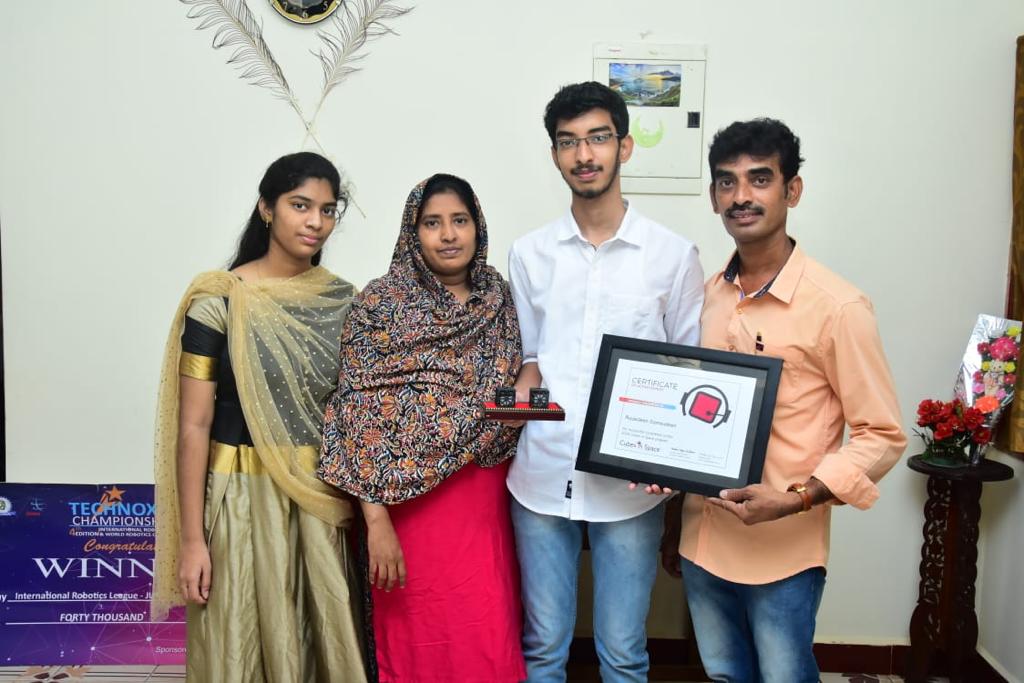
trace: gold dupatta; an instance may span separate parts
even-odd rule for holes
[[[177,309],[166,346],[159,391],[155,448],[156,550],[153,594],[151,601],[152,619],[162,620],[170,607],[184,603],[178,584],[177,570],[180,541],[177,470],[179,403],[179,363],[185,314],[195,299],[210,296],[228,299],[227,344],[242,409],[261,465],[278,487],[305,511],[333,525],[346,527],[352,516],[352,506],[337,490],[319,481],[298,457],[300,450],[319,449],[325,403],[338,380],[340,330],[355,292],[354,287],[319,266],[297,276],[246,282],[226,271],[205,272],[192,282]]]

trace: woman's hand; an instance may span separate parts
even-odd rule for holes
[[[406,570],[403,554],[399,540],[388,515],[384,514],[367,519],[369,560],[369,577],[371,584],[386,591],[392,590],[397,582],[400,588],[405,588]]]
[[[187,602],[203,605],[207,604],[210,592],[212,571],[212,566],[209,551],[206,543],[202,540],[190,542],[186,541],[181,544],[178,573],[179,586]]]
[[[180,381],[180,403],[177,460],[177,476],[181,537],[178,571],[179,586],[186,602],[203,605],[208,602],[211,584],[212,566],[204,529],[204,508],[210,444],[210,431],[214,412],[215,382],[181,376]]]

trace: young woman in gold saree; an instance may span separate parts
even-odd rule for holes
[[[268,169],[260,185],[260,195],[229,271],[207,272],[195,278],[179,306],[168,341],[160,389],[156,445],[157,546],[153,601],[153,619],[161,619],[170,606],[187,603],[187,676],[189,680],[288,683],[366,679],[360,600],[349,589],[360,584],[345,536],[352,517],[352,504],[315,477],[325,403],[337,381],[340,331],[355,292],[353,286],[319,266],[321,249],[346,205],[337,170],[329,161],[311,152],[278,158]]]

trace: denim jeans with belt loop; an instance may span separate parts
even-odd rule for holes
[[[611,522],[586,522],[533,512],[512,499],[511,508],[521,572],[524,613],[523,649],[530,683],[552,683],[565,681],[569,649],[575,627],[579,562],[585,528],[589,539],[594,580],[593,616],[595,643],[603,683],[641,683],[647,680],[649,658],[646,649],[646,622],[657,568],[664,510],[662,504],[634,518]]]
[[[817,614],[825,582],[825,568],[814,567],[778,581],[757,585],[735,583],[716,576],[682,557],[681,564],[688,605],[703,666],[710,680],[723,683],[818,683],[819,672],[812,648]]]

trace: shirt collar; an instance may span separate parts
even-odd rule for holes
[[[806,257],[795,241],[791,238],[794,248],[786,262],[776,276],[755,294],[749,296],[752,298],[759,298],[765,295],[769,294],[785,303],[790,303],[804,269]],[[722,271],[719,278],[733,284],[740,268],[738,253],[734,251]]]
[[[628,201],[624,200],[626,204],[626,211],[616,232],[609,242],[619,240],[635,246],[642,246],[646,233],[645,226]],[[556,237],[558,241],[566,241],[575,237],[583,242],[588,242],[582,234],[570,207],[561,222]]]

